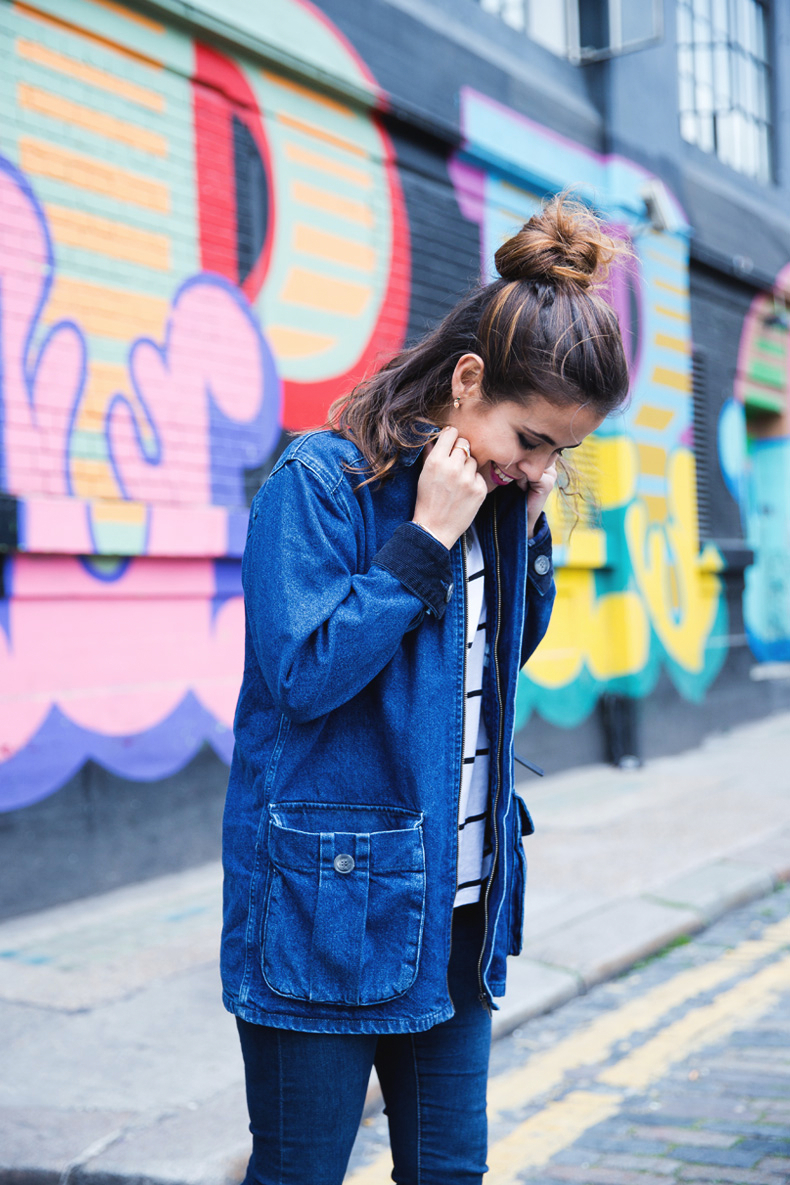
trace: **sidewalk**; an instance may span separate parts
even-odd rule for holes
[[[215,1185],[241,1179],[248,1152],[241,1063],[233,1021],[221,1008],[216,958],[220,910],[220,870],[215,864],[0,924],[0,1185],[148,1184]],[[538,830],[527,842],[530,872],[524,954],[510,963],[509,992],[495,1016],[495,1034],[501,1036],[529,1017],[546,1011],[684,934],[700,929],[729,908],[762,895],[790,872],[790,715],[780,715],[712,740],[696,751],[628,772],[597,765],[521,785]]]

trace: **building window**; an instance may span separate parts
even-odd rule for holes
[[[479,0],[483,10],[498,17],[515,30],[525,33],[532,39],[558,55],[565,56],[568,50],[567,11],[566,0]]]
[[[663,39],[663,0],[545,0],[478,0],[482,9],[556,54],[579,64],[601,61],[653,45]]]
[[[768,58],[768,10],[763,0],[677,0],[680,119],[682,138],[709,152],[737,171],[764,182],[771,180],[770,143],[770,76]]]

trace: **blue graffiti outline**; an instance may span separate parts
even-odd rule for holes
[[[120,392],[114,394],[105,411],[104,430],[108,456],[113,474],[123,498],[131,500],[112,446],[111,418],[116,405],[123,404],[129,409],[135,437],[142,457],[146,464],[153,466],[162,465],[165,454],[165,445],[151,409],[143,396],[135,374],[134,361],[136,352],[145,346],[153,350],[161,361],[166,371],[170,374],[170,353],[174,319],[179,302],[185,293],[196,286],[218,289],[230,297],[252,330],[259,350],[262,374],[259,409],[248,420],[234,420],[222,413],[213,397],[210,384],[204,384],[210,429],[213,411],[223,420],[242,430],[258,425],[260,430],[256,460],[262,464],[270,454],[279,437],[282,386],[273,355],[254,312],[243,292],[221,275],[206,271],[191,276],[180,284],[173,295],[163,338],[161,344],[146,336],[139,337],[130,344],[127,356],[127,371],[132,391],[142,410],[151,432],[155,449],[146,448],[135,407],[128,396]],[[210,476],[213,496],[215,486],[214,461],[211,450],[212,435],[209,429],[208,442]],[[149,504],[146,516],[146,551],[151,517]],[[223,505],[216,502],[212,496],[212,505]]]
[[[135,557],[126,557],[122,556],[114,557],[102,554],[76,557],[85,572],[93,578],[107,584],[114,583],[122,578],[126,573]],[[106,572],[94,566],[92,561],[96,559],[109,559],[117,558],[118,562],[116,570],[110,572]]]
[[[13,649],[12,643],[10,621],[10,604],[12,599],[13,579],[13,564],[12,557],[7,554],[0,557],[0,585],[3,595],[0,599],[0,627],[6,638],[9,649]]]
[[[33,352],[33,340],[52,289],[55,271],[55,254],[47,220],[43,208],[26,176],[7,158],[0,156],[0,172],[7,174],[29,202],[39,223],[45,243],[45,261],[41,292],[25,338],[22,354],[22,368],[28,405],[33,423],[37,427],[36,406],[34,392],[39,370],[53,336],[66,331],[72,330],[79,344],[81,365],[77,392],[67,424],[63,463],[65,489],[72,494],[69,465],[70,457],[70,442],[78,409],[84,392],[87,375],[87,343],[84,333],[76,322],[66,318],[52,325],[41,342],[34,363],[31,359]],[[8,489],[4,443],[0,437],[0,488]],[[5,408],[5,374],[0,370],[0,408]],[[0,307],[0,326],[2,323],[2,307]]]
[[[155,781],[176,773],[195,757],[204,744],[208,744],[222,761],[229,765],[233,744],[233,728],[219,722],[192,691],[188,691],[171,712],[149,728],[130,735],[106,735],[74,723],[54,703],[32,737],[13,755],[0,763],[0,813],[18,809],[48,797],[56,792],[91,759],[117,776],[138,781]]]
[[[13,809],[44,798],[58,790],[90,758],[124,777],[157,779],[182,768],[207,742],[224,762],[230,762],[233,732],[200,703],[193,690],[187,689],[180,702],[167,717],[140,732],[115,738],[73,723],[54,701],[41,725],[16,754],[0,764],[0,810]],[[231,422],[255,431],[257,448],[252,464],[265,462],[280,437],[282,385],[271,350],[246,295],[223,277],[205,271],[183,281],[173,296],[163,345],[142,337],[131,343],[127,359],[128,378],[151,432],[155,450],[148,449],[141,436],[139,412],[123,392],[114,392],[105,410],[103,427],[110,466],[123,497],[131,501],[111,446],[109,428],[113,408],[120,401],[128,405],[141,454],[148,464],[161,463],[164,445],[157,424],[134,379],[133,352],[146,341],[167,365],[173,316],[180,296],[190,287],[207,283],[228,293],[252,330],[259,350],[262,371],[260,407],[249,420]],[[9,176],[29,204],[42,231],[45,257],[38,300],[25,336],[22,355],[22,372],[32,425],[37,426],[35,394],[40,368],[55,335],[73,332],[79,353],[79,370],[74,399],[66,419],[63,462],[64,489],[75,498],[71,469],[71,445],[88,375],[89,353],[87,337],[75,320],[63,319],[49,328],[35,353],[34,340],[55,279],[55,253],[46,215],[25,175],[11,162],[0,156],[0,169]],[[240,558],[228,557],[227,565],[215,569],[215,593],[210,602],[212,626],[220,606],[239,594]],[[94,568],[90,556],[76,556],[85,571],[97,580],[112,584],[124,575],[135,557],[120,557],[120,564],[112,574]],[[13,565],[9,557],[4,562],[9,596],[0,607],[0,625],[13,648],[9,609]],[[0,488],[7,486],[3,435],[5,377],[0,357]],[[89,500],[83,503],[90,540],[98,553]],[[146,506],[145,547],[147,551],[151,506]],[[204,388],[210,409],[217,406],[208,383]],[[209,430],[209,458],[213,489],[214,463]],[[20,534],[24,527],[24,501],[20,501]],[[170,744],[162,744],[159,738],[170,737]],[[49,755],[40,767],[42,751]],[[244,466],[237,467],[241,481]]]
[[[259,409],[248,420],[232,420],[221,411],[208,385],[205,390],[209,401],[209,424],[213,420],[229,422],[240,430],[256,427],[259,431],[257,456],[246,459],[253,463],[262,464],[268,459],[279,438],[281,429],[282,385],[274,357],[251,305],[243,291],[220,274],[209,272],[203,272],[185,282],[182,289],[201,280],[206,280],[229,295],[251,328],[258,347],[261,364],[261,388]],[[212,453],[212,435],[210,431],[209,436],[209,458],[211,470],[212,504],[224,505],[214,499],[216,480],[214,460]],[[241,473],[243,466],[238,466],[237,474]]]

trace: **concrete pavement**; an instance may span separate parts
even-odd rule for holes
[[[221,872],[212,865],[0,924],[0,1185],[153,1183],[213,1185],[240,1179],[248,1151],[241,1062],[233,1022],[220,1005],[217,966]],[[712,739],[695,751],[625,772],[599,765],[521,784],[538,830],[526,843],[530,867],[524,955],[510,962],[509,992],[494,1020],[498,1036],[660,949],[677,936],[699,930],[728,909],[762,895],[780,880],[790,879],[790,715],[780,715]]]

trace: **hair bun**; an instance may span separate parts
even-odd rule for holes
[[[612,261],[624,248],[603,231],[601,221],[588,207],[563,193],[551,199],[512,237],[499,248],[495,255],[495,262],[499,275],[506,281],[537,281],[556,285],[573,284],[582,289],[587,289],[604,281]]]

